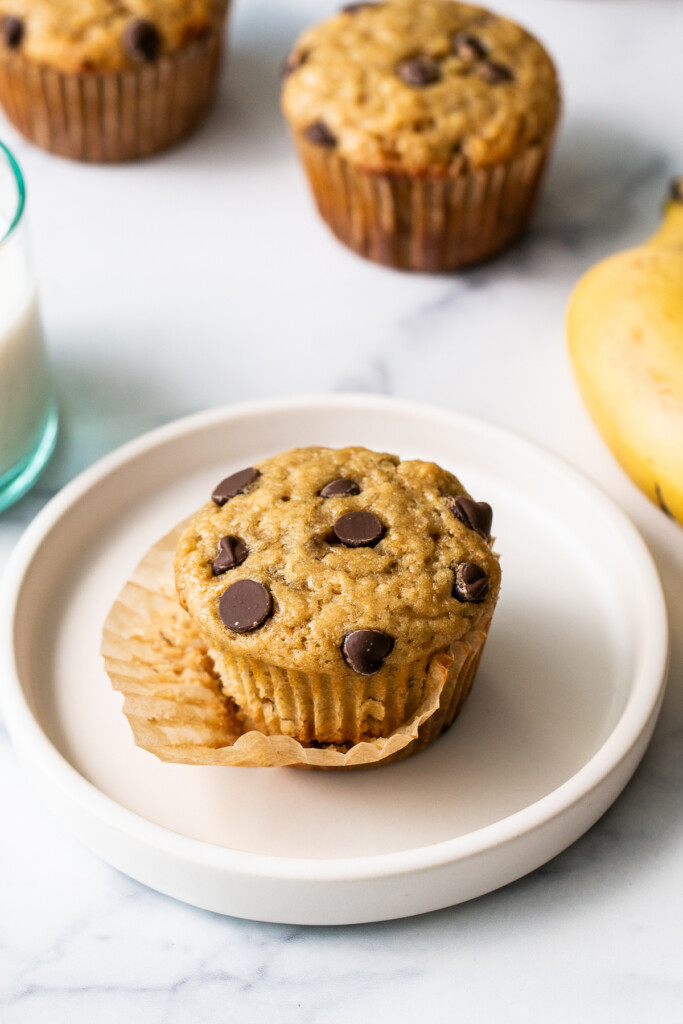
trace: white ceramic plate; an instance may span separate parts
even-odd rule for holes
[[[18,547],[6,575],[0,619],[5,711],[15,745],[36,785],[82,841],[117,868],[163,893],[220,913],[279,922],[325,924],[362,922],[411,915],[461,902],[510,882],[549,860],[590,827],[620,793],[644,753],[661,703],[667,660],[666,616],[659,580],[644,544],[620,511],[577,472],[532,444],[483,423],[442,410],[378,397],[339,396],[243,405],[193,416],[138,439],[97,464],[61,492],[34,521]],[[165,765],[137,747],[98,657],[101,624],[124,579],[150,544],[203,502],[216,482],[232,471],[286,447],[312,444],[357,445],[435,460],[456,473],[477,498],[491,501],[503,572],[503,591],[473,693],[453,728],[427,751],[402,763],[356,774]]]

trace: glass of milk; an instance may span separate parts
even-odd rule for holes
[[[32,485],[53,451],[57,433],[57,412],[52,393],[37,303],[35,280],[24,219],[25,187],[20,169],[10,151],[0,142],[0,511],[21,497]]]

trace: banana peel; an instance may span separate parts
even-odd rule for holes
[[[683,177],[674,180],[660,229],[642,245],[611,256],[591,268],[579,281],[571,296],[567,317],[569,352],[580,393],[597,428],[624,470],[646,495],[664,511],[683,525]]]

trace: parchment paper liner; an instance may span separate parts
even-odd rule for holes
[[[61,156],[86,162],[118,162],[142,158],[167,148],[184,138],[199,124],[215,93],[222,53],[223,22],[228,6],[226,2],[215,23],[205,36],[152,63],[116,72],[93,71],[69,72],[37,64],[4,47],[0,53],[0,103],[9,119],[26,138],[43,149]]]
[[[332,149],[314,144],[295,132],[295,142],[319,212],[339,240],[360,255],[393,268],[422,271],[448,271],[488,259],[512,243],[524,230],[534,208],[553,139],[551,135],[509,160],[479,168],[463,166],[451,171],[421,175],[395,171],[385,173],[356,166]]]
[[[413,717],[387,737],[358,743],[350,748],[305,746],[288,736],[269,736],[255,730],[243,732],[235,707],[223,692],[210,655],[190,618],[177,601],[173,575],[173,555],[184,526],[183,522],[148,550],[115,601],[104,624],[101,652],[113,687],[124,694],[124,710],[132,729],[136,744],[166,762],[249,767],[299,766],[342,769],[396,761],[424,748],[448,728],[469,693],[486,638],[490,618],[446,651],[435,654],[429,666],[424,699]]]

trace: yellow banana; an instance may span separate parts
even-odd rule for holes
[[[598,429],[619,462],[636,484],[666,512],[683,524],[683,177],[674,182],[661,227],[654,236],[641,246],[614,255],[593,266],[579,281],[569,302],[567,327],[570,355],[581,395]]]

